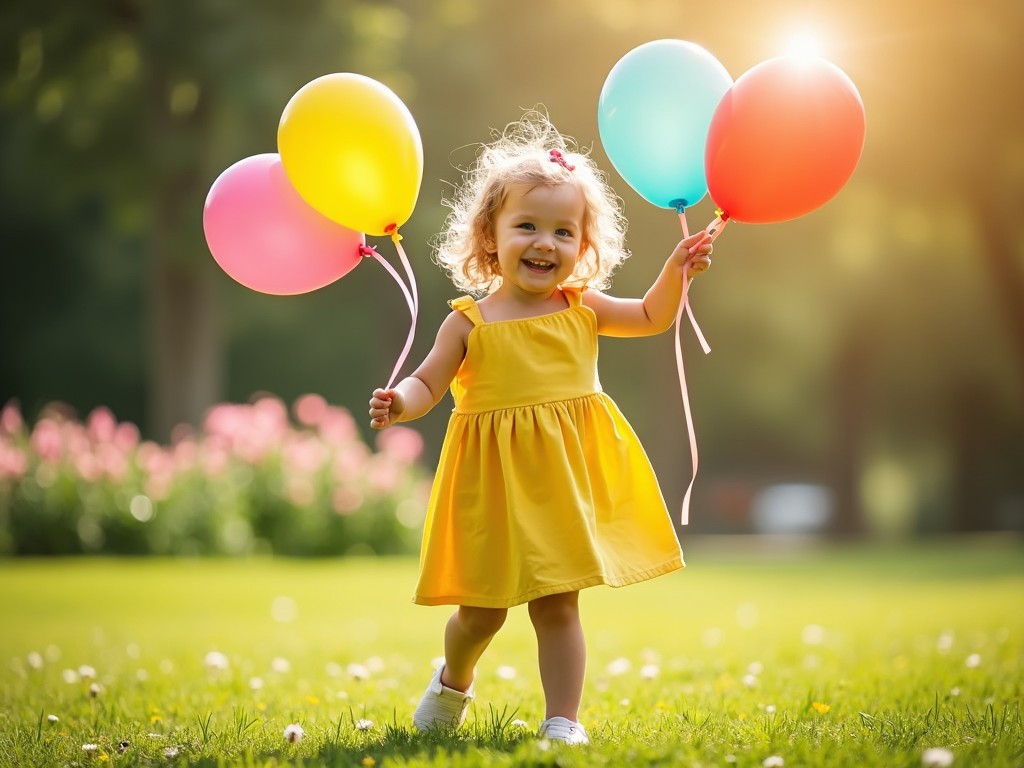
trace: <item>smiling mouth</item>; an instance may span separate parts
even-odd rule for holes
[[[525,266],[532,271],[543,273],[551,272],[555,267],[554,263],[549,262],[530,260],[532,259],[523,259],[522,261]]]

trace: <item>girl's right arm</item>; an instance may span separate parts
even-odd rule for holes
[[[370,428],[381,430],[402,421],[409,421],[425,415],[440,401],[457,372],[465,355],[467,338],[474,325],[462,312],[453,311],[441,324],[433,347],[419,367],[408,377],[402,380],[392,389],[375,389],[369,404]]]

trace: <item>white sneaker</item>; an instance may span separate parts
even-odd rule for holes
[[[440,680],[444,667],[443,663],[436,670],[413,715],[413,722],[416,729],[422,732],[434,728],[461,725],[465,717],[468,704],[475,696],[472,684],[466,692],[461,692],[443,685]]]
[[[563,717],[553,717],[546,720],[541,724],[539,734],[543,738],[571,745],[589,745],[589,739],[583,725]]]

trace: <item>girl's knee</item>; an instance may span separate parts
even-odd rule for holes
[[[504,623],[507,615],[507,609],[496,609],[460,606],[458,613],[458,620],[463,629],[475,637],[489,637],[497,633]]]
[[[531,601],[528,607],[531,620],[535,625],[541,624],[545,625],[579,623],[578,592],[571,592],[547,596]]]

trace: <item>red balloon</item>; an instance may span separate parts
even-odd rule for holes
[[[768,223],[791,220],[812,211],[831,199],[850,178],[862,153],[865,134],[864,104],[853,82],[840,68],[821,58],[806,56],[782,56],[762,62],[739,77],[721,100],[711,121],[705,155],[705,167],[711,199],[732,219],[750,223]]]

